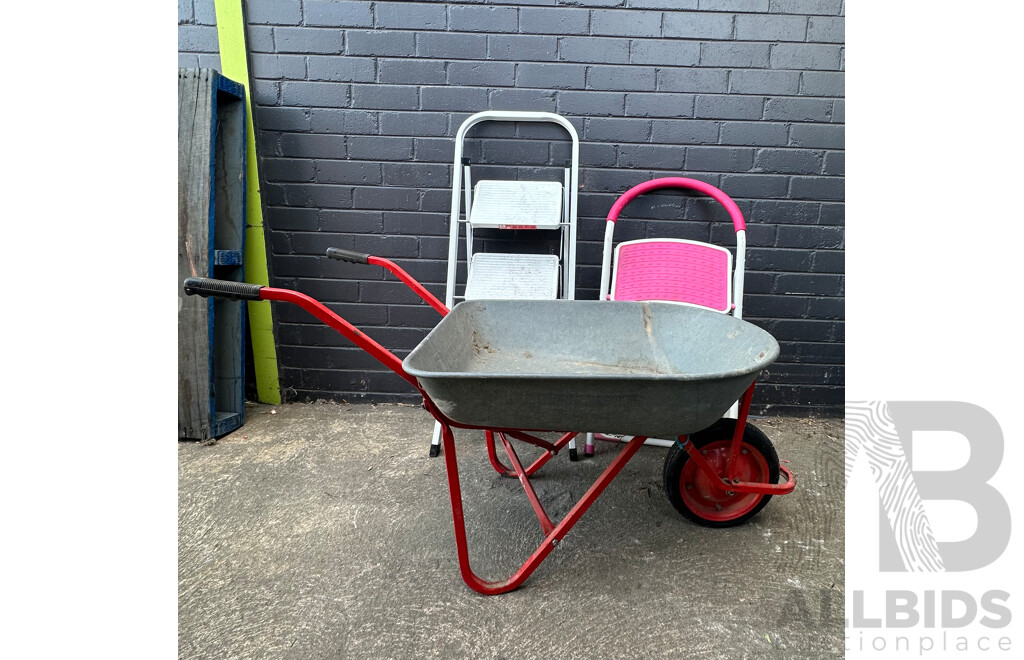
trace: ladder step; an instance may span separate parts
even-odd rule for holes
[[[511,254],[497,253],[476,253],[472,258],[464,299],[557,299],[559,272],[559,257],[551,255]]]
[[[563,202],[562,183],[555,181],[515,181],[483,180],[476,185],[469,223],[478,228],[511,229],[557,229],[560,225]]]

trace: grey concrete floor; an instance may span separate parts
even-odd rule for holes
[[[797,488],[792,495],[774,498],[757,517],[740,527],[714,531],[688,523],[668,502],[661,483],[664,449],[644,446],[523,587],[509,594],[485,598],[465,587],[458,570],[443,458],[426,458],[433,420],[418,407],[387,405],[291,404],[248,407],[246,426],[214,444],[179,443],[179,654],[180,658],[830,658],[843,654],[844,525],[842,420],[756,419],[797,475]],[[496,475],[487,462],[482,432],[458,432],[457,445],[472,562],[477,574],[496,579],[510,575],[541,541],[541,530],[517,481]],[[542,469],[533,482],[553,520],[565,513],[612,458],[618,446],[600,442],[596,456],[573,464],[561,454]]]

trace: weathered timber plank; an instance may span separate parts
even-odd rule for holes
[[[179,438],[209,439],[212,435],[211,420],[212,392],[210,355],[212,300],[194,296],[185,296],[181,289],[181,281],[190,276],[205,277],[210,275],[210,235],[211,187],[213,178],[211,152],[215,122],[212,72],[208,70],[182,69],[179,73],[178,247],[178,343],[179,389],[178,404]]]

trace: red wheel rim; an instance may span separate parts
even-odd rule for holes
[[[764,495],[753,493],[737,493],[730,495],[713,487],[707,475],[691,460],[687,460],[681,472],[679,484],[681,497],[688,508],[702,519],[719,522],[729,521],[743,516],[755,508]],[[769,469],[764,456],[748,444],[743,442],[737,461],[736,474],[741,481],[768,483]],[[719,475],[725,476],[730,449],[731,439],[710,442],[700,449],[702,456]]]

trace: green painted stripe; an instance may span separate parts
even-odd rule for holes
[[[247,170],[246,175],[246,230],[244,263],[246,282],[268,285],[269,280],[255,145],[250,88],[251,84],[248,71],[242,0],[215,0],[221,66],[223,75],[245,85]],[[258,398],[262,403],[281,404],[277,357],[270,301],[248,302],[249,323],[254,359]]]

